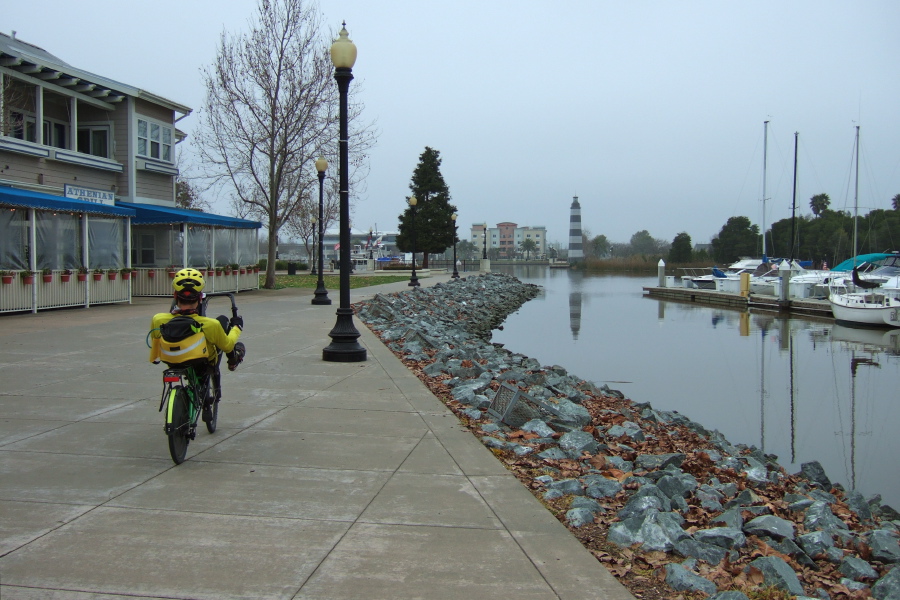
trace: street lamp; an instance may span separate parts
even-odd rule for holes
[[[415,196],[411,196],[408,201],[409,204],[412,209],[411,218],[412,244],[412,271],[410,280],[407,286],[411,286],[415,287],[420,286],[416,273],[416,238],[415,219],[417,200]]]
[[[354,325],[353,318],[354,312],[350,305],[350,243],[349,188],[348,165],[349,161],[348,140],[348,93],[350,81],[353,79],[352,70],[357,54],[356,48],[350,39],[344,22],[338,38],[331,46],[330,52],[340,96],[339,162],[340,214],[340,299],[335,327],[328,333],[333,342],[323,350],[323,360],[335,362],[360,362],[366,360],[366,349],[357,342],[360,334]]]
[[[319,195],[318,218],[313,221],[318,223],[318,238],[319,242],[318,251],[318,271],[317,286],[311,304],[316,305],[329,305],[332,303],[324,284],[324,247],[323,243],[324,237],[324,227],[323,184],[328,164],[324,157],[319,157],[315,162],[319,184]]]
[[[457,234],[456,221],[458,217],[457,213],[453,213],[451,216],[451,222],[453,229],[453,270],[452,279],[459,279],[459,274],[457,268],[457,256],[456,252]]]
[[[310,256],[310,261],[311,265],[310,272],[311,275],[316,275],[316,232],[316,227],[317,219],[314,215],[312,218],[311,216],[312,230],[312,253]]]
[[[487,230],[486,223],[483,230],[483,254],[482,259],[485,260],[487,259],[486,244],[487,234]]]
[[[372,260],[374,259],[373,253],[373,249],[374,250],[372,237],[373,233],[372,229],[370,229],[369,236],[368,244],[369,246],[369,259]]]

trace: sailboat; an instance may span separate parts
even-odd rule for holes
[[[871,279],[863,279],[858,272],[858,266],[854,265],[850,281],[832,282],[829,298],[833,315],[838,322],[874,326],[900,327],[900,276],[896,275],[885,280]],[[856,223],[858,218],[859,136],[860,126],[856,126],[855,154],[856,166],[854,221],[854,255],[856,255],[857,243]]]

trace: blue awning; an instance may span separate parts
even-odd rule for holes
[[[240,229],[257,229],[261,227],[261,223],[248,220],[179,208],[121,202],[117,202],[118,206],[133,210],[136,214],[133,223],[137,225],[181,223]]]
[[[84,201],[71,199],[65,197],[36,192],[5,186],[0,186],[0,205],[51,211],[83,213],[119,217],[135,217],[135,211],[128,208]]]

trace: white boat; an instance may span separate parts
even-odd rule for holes
[[[891,255],[889,263],[870,271],[865,278],[861,276],[857,265],[852,266],[851,277],[831,281],[829,298],[834,318],[839,322],[862,325],[888,327],[900,327],[900,276],[895,272],[900,269],[900,264]],[[855,156],[856,160],[856,182],[854,223],[857,218],[856,212],[858,205],[859,141],[859,126],[856,126]],[[854,250],[856,247],[856,234],[854,230]]]
[[[900,276],[895,276],[877,288],[858,291],[849,291],[839,292],[836,287],[828,299],[832,308],[832,312],[837,322],[886,327],[900,327]]]
[[[753,274],[760,266],[764,264],[762,259],[745,258],[745,257],[732,264],[724,270],[714,266],[711,273],[703,275],[692,277],[691,281],[696,288],[713,290],[717,289],[716,281],[720,279],[739,279],[741,273],[749,273]]]

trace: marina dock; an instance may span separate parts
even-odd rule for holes
[[[803,298],[791,298],[786,301],[781,301],[777,296],[756,294],[751,293],[745,296],[738,293],[679,287],[643,287],[644,294],[649,297],[683,302],[705,304],[713,306],[726,306],[740,310],[753,308],[762,310],[809,315],[821,318],[833,318],[830,304],[827,300]]]

